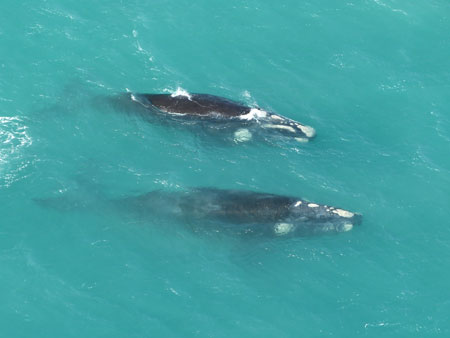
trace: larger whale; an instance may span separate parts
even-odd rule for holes
[[[193,188],[185,191],[172,192],[159,190],[136,196],[116,200],[117,207],[124,208],[129,211],[134,210],[140,214],[152,217],[159,215],[175,217],[183,223],[191,225],[198,231],[209,231],[228,233],[244,236],[271,237],[283,237],[306,236],[324,233],[336,233],[349,231],[356,225],[361,224],[362,215],[343,209],[309,202],[305,199],[273,194],[239,190],[228,190],[213,188]]]
[[[101,194],[95,197],[95,192],[80,196],[71,196],[66,194],[60,197],[40,199],[34,199],[40,205],[66,211],[80,209],[86,209],[97,212],[110,208],[124,215],[129,215],[144,220],[174,220],[176,224],[181,224],[199,233],[220,233],[241,237],[278,238],[301,237],[329,233],[338,233],[350,231],[356,225],[361,224],[362,218],[360,214],[336,207],[311,202],[301,198],[268,193],[240,190],[232,190],[213,188],[198,187],[178,191],[156,190],[134,196],[110,199]]]
[[[149,117],[167,121],[186,122],[190,124],[205,125],[216,132],[220,131],[230,133],[235,142],[249,141],[255,135],[272,135],[291,138],[301,142],[306,142],[315,136],[315,130],[311,127],[275,113],[266,111],[257,107],[253,107],[218,96],[207,94],[191,94],[179,90],[171,94],[160,94],[126,93],[121,98],[126,100],[121,105],[127,104],[128,108],[139,110]]]

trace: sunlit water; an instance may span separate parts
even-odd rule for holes
[[[0,4],[0,271],[0,336],[5,337],[361,337],[445,336],[449,334],[450,236],[450,61],[450,4],[443,0],[416,2],[369,0],[357,2],[181,1],[5,1]],[[158,189],[176,191],[198,186],[248,190],[296,196],[362,213],[363,225],[343,234],[286,239],[258,240],[193,232],[184,224],[160,217],[145,217],[125,208],[115,208],[108,202]],[[131,112],[120,112],[95,100],[122,92],[170,93],[178,89],[222,96],[273,111],[316,128],[318,137],[308,144],[281,142],[226,144],[208,136],[173,126],[153,125]],[[75,201],[70,208],[47,208],[34,200],[70,196]]]

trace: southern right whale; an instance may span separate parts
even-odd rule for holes
[[[249,141],[253,136],[260,135],[264,137],[271,136],[278,136],[292,139],[302,142],[306,142],[315,136],[315,130],[311,127],[275,113],[267,111],[257,107],[253,107],[225,98],[208,94],[190,94],[180,89],[171,94],[125,93],[116,97],[120,103],[121,109],[139,111],[147,118],[164,122],[173,122],[180,125],[197,125],[202,126],[204,130],[209,129],[218,132],[229,133],[235,142],[242,142]]]
[[[244,236],[281,237],[306,236],[324,233],[334,233],[350,231],[355,225],[361,224],[362,215],[331,206],[317,204],[298,198],[267,193],[237,190],[226,190],[214,188],[193,188],[188,190],[174,192],[159,190],[136,196],[115,200],[116,205],[129,210],[135,210],[141,215],[152,217],[159,215],[175,217],[183,223],[191,225],[198,231],[209,231],[229,233]]]
[[[346,232],[362,222],[362,215],[332,206],[318,204],[296,197],[241,190],[230,190],[214,188],[197,187],[178,191],[156,190],[143,194],[111,199],[102,194],[89,193],[78,196],[72,196],[65,194],[58,197],[33,199],[40,205],[66,211],[83,208],[98,213],[106,207],[123,215],[130,215],[144,221],[162,219],[173,220],[178,224],[189,227],[196,232],[201,233],[213,232],[246,237],[284,237],[307,236],[325,233],[335,233]]]

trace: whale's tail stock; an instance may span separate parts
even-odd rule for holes
[[[51,195],[47,197],[35,197],[31,199],[41,207],[64,211],[88,210],[106,203],[109,200],[105,194],[106,188],[97,181],[95,177],[88,178],[82,175],[79,175],[73,178],[71,187],[69,188],[60,189],[51,193]]]

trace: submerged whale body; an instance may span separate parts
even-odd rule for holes
[[[326,233],[335,233],[346,232],[362,222],[362,215],[331,206],[317,204],[298,198],[267,193],[237,190],[228,190],[213,188],[193,188],[185,191],[174,191],[156,190],[140,195],[117,199],[107,199],[103,194],[97,195],[90,193],[77,196],[64,195],[56,198],[34,199],[39,205],[65,211],[80,209],[87,209],[95,212],[99,208],[110,208],[124,215],[129,215],[144,220],[171,220],[176,224],[182,224],[199,233],[220,233],[242,237],[263,237],[267,238],[282,237],[308,236]]]
[[[183,222],[194,226],[195,230],[220,232],[251,236],[280,237],[305,236],[329,232],[345,232],[351,230],[353,226],[361,223],[362,216],[349,211],[329,206],[312,203],[305,200],[292,197],[247,191],[231,190],[225,190],[213,188],[197,188],[181,192],[153,191],[145,194],[116,201],[121,207],[129,209],[137,209],[140,214],[147,213],[152,216],[157,215],[174,216]]]
[[[215,123],[228,123],[228,128],[220,128],[223,129],[232,129],[234,141],[238,142],[242,142],[250,140],[254,133],[258,133],[262,130],[268,133],[292,138],[304,143],[315,136],[315,130],[311,127],[302,124],[286,117],[257,108],[247,106],[241,103],[217,96],[206,94],[189,94],[184,92],[181,94],[135,94],[129,93],[125,94],[129,101],[134,103],[144,108],[151,115],[184,121],[210,122]]]

